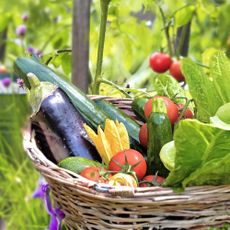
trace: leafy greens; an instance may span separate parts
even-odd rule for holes
[[[230,81],[230,63],[224,52],[218,51],[210,58],[210,65],[209,69],[205,69],[188,58],[183,59],[182,64],[182,70],[189,88],[189,91],[195,101],[197,108],[197,119],[182,120],[178,124],[174,133],[174,142],[176,150],[175,159],[175,165],[166,179],[165,185],[177,187],[181,186],[202,185],[211,185],[230,184],[230,89],[229,85]]]
[[[205,122],[209,122],[209,117],[214,116],[218,108],[228,102],[230,102],[230,92],[229,88],[230,78],[230,64],[228,59],[223,51],[218,51],[211,57],[210,62],[210,67],[209,72],[203,70],[204,68],[198,65],[191,60],[187,58],[183,59],[182,64],[182,71],[185,76],[186,81],[189,87],[189,91],[196,103],[197,107],[197,114],[199,120]]]
[[[179,123],[174,135],[174,140],[176,149],[175,166],[167,178],[165,184],[168,186],[179,186],[209,184],[217,185],[223,183],[230,183],[230,164],[225,163],[230,161],[230,130],[226,130],[218,127],[212,124],[206,124],[194,119],[195,120],[184,120]]]

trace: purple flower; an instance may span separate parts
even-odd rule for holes
[[[23,79],[17,78],[17,80],[16,81],[19,86],[19,88],[23,88],[24,84],[24,83]]]
[[[38,49],[37,50],[36,48],[35,53],[38,57],[41,57],[42,55],[42,51]]]
[[[24,25],[19,25],[16,29],[16,34],[21,37],[23,37],[25,34],[27,30],[27,27]]]
[[[24,13],[21,17],[23,21],[27,21],[28,19],[29,18],[27,13]]]
[[[33,47],[29,47],[28,46],[27,51],[29,54],[33,54],[34,52],[34,48]]]
[[[62,220],[65,216],[63,212],[59,209],[57,208],[53,208],[52,205],[50,194],[50,189],[48,184],[40,181],[39,183],[39,187],[37,188],[33,194],[33,198],[40,198],[43,202],[47,211],[47,212],[50,216],[50,222],[48,230],[59,230],[61,225]]]
[[[11,79],[8,77],[6,77],[2,79],[2,83],[5,87],[9,87],[11,83]]]

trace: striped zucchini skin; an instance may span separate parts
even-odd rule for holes
[[[144,97],[137,97],[139,98],[135,98],[132,103],[132,109],[136,115],[144,121],[146,120],[144,112],[144,107],[146,103],[148,100],[148,98]]]
[[[87,97],[82,91],[72,84],[64,80],[51,70],[51,69],[44,65],[30,58],[18,58],[15,62],[15,70],[18,76],[24,80],[27,87],[30,88],[29,82],[28,81],[26,75],[30,72],[36,75],[40,81],[47,81],[52,83],[60,87],[68,96],[75,108],[79,112],[86,122],[88,124],[95,128],[99,125],[104,125],[104,122],[107,117],[104,112],[99,109],[94,102]]]
[[[147,121],[148,137],[147,159],[148,165],[148,169],[150,174],[156,173],[158,170],[158,175],[165,177],[167,176],[169,172],[165,167],[161,161],[159,154],[160,154],[160,151],[164,144],[170,142],[173,138],[171,125],[169,120],[167,114],[158,112],[152,112],[150,116]]]

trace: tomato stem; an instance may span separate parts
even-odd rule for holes
[[[105,38],[106,30],[106,26],[108,14],[108,12],[110,0],[100,0],[101,14],[100,29],[98,45],[98,51],[97,56],[96,69],[95,76],[92,88],[92,93],[95,94],[99,94],[99,91],[100,81],[96,81],[101,77],[102,67],[103,57]]]
[[[192,99],[188,100],[187,98],[185,105],[184,105],[179,117],[179,120],[181,120],[185,113],[187,108],[188,108],[189,104],[193,101]]]

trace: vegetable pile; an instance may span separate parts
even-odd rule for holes
[[[102,99],[93,101],[85,95],[78,89],[57,76],[52,70],[32,59],[20,58],[16,60],[15,65],[18,75],[22,77],[25,82],[33,112],[31,119],[35,132],[35,137],[38,145],[42,150],[46,157],[62,167],[72,171],[90,180],[100,183],[106,183],[112,186],[125,186],[138,187],[159,186],[182,187],[198,185],[218,185],[230,183],[230,94],[229,86],[230,78],[230,65],[229,61],[223,52],[217,52],[210,60],[210,66],[206,69],[189,59],[185,58],[181,60],[179,64],[163,53],[158,53],[151,56],[150,65],[153,70],[159,73],[169,70],[172,76],[164,74],[157,75],[152,81],[155,91],[155,97],[150,97],[146,94],[133,98],[132,108],[142,125],[134,120],[112,104]],[[177,78],[174,74],[179,65],[183,77]],[[181,87],[180,80],[186,81],[186,87]]]

